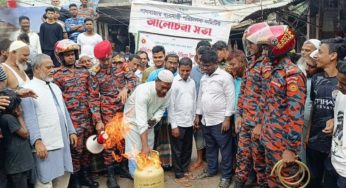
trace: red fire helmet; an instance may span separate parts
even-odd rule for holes
[[[57,59],[59,63],[62,63],[63,59],[63,56],[62,56],[64,52],[74,51],[75,53],[76,60],[78,60],[79,56],[79,45],[74,42],[74,41],[68,39],[64,39],[57,42],[56,43],[54,48],[54,52]]]
[[[275,37],[271,38],[269,46],[271,50],[271,56],[276,57],[287,53],[293,49],[294,49],[296,42],[296,35],[292,28],[291,28],[286,25],[277,25],[273,26],[270,26],[270,29],[274,36]]]
[[[254,52],[252,51],[251,53],[250,45],[253,44],[257,45],[264,44],[268,44],[268,38],[273,38],[274,36],[270,29],[270,26],[265,22],[260,22],[262,23],[257,23],[250,26],[244,31],[243,38],[242,40],[245,52],[247,56],[251,55],[255,55],[253,54]]]

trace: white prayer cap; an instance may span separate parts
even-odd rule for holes
[[[168,83],[172,83],[174,78],[174,76],[172,72],[168,70],[163,70],[159,72],[158,75],[158,79],[164,82]]]
[[[316,49],[319,49],[321,42],[320,40],[316,39],[310,39],[308,40],[304,43],[309,43],[313,44]]]
[[[317,50],[313,51],[311,54],[310,52],[310,56],[312,59],[316,59],[316,58],[318,51],[319,50]]]
[[[9,48],[9,52],[12,52],[24,47],[28,47],[28,44],[27,44],[22,41],[19,40],[12,42]]]

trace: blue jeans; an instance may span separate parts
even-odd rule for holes
[[[218,162],[218,158],[219,150],[220,150],[222,158],[221,162],[222,174],[222,178],[229,179],[231,179],[232,175],[232,139],[231,128],[228,132],[221,133],[222,123],[219,124],[211,126],[207,126],[203,125],[202,128],[204,137],[206,144],[206,154],[208,166],[208,174],[212,176],[217,174],[219,165]]]

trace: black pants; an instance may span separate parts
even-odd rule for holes
[[[321,187],[329,188],[331,184],[335,183],[335,178],[332,169],[330,159],[330,157],[328,157],[328,153],[323,153],[316,150],[311,149],[307,146],[306,153],[307,161],[307,165],[310,170],[311,174],[311,179],[309,185],[308,183],[308,188],[323,188]],[[323,180],[323,185],[322,183]]]
[[[7,175],[8,179],[8,186],[11,188],[27,188],[28,186],[29,171],[24,171],[26,172],[23,172],[15,174],[11,174]]]
[[[232,141],[232,131],[230,130],[226,132],[221,132],[222,124],[221,122],[220,124],[211,126],[207,126],[203,125],[202,128],[206,144],[206,154],[208,166],[208,174],[212,176],[217,174],[219,165],[218,162],[218,158],[219,150],[220,150],[222,158],[221,165],[220,165],[222,169],[222,178],[227,179],[231,179],[232,177]]]
[[[191,160],[192,149],[193,135],[193,128],[191,127],[183,128],[185,127],[178,127],[180,134],[179,138],[174,138],[170,133],[171,141],[172,158],[173,164],[173,169],[175,173],[175,178],[180,178],[184,177],[184,173],[186,173]]]

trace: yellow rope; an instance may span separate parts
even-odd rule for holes
[[[282,171],[285,166],[285,162],[284,162],[281,160],[274,165],[274,166],[271,172],[271,176],[273,176],[275,175],[279,180],[282,185],[287,188],[297,187],[298,188],[305,188],[308,184],[310,180],[310,172],[307,166],[303,163],[297,160],[294,161],[298,166],[299,167],[298,172],[291,176],[284,176],[282,175]],[[307,175],[307,179],[306,181],[302,186],[303,180],[304,180]],[[294,182],[292,181],[300,177],[300,179]]]

